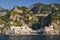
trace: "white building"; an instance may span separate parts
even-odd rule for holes
[[[19,26],[15,27],[17,26],[12,26],[10,27],[12,35],[13,34],[18,34],[16,35],[20,34],[25,35],[25,34],[29,34],[34,31],[26,25],[24,25],[20,27]]]
[[[19,26],[15,27],[17,26],[11,26],[10,29],[11,29],[11,33],[14,34],[19,34],[20,32],[20,27]]]
[[[45,32],[49,34],[54,34],[54,32],[53,25],[48,26],[50,27],[46,26],[45,28]]]

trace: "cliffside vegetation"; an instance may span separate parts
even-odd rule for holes
[[[24,24],[28,25],[30,28],[35,29],[41,29],[39,28],[44,27],[51,24],[51,22],[53,22],[55,20],[60,20],[60,4],[47,4],[49,5],[38,3],[39,4],[34,4],[32,5],[28,8],[23,6],[19,7],[20,6],[14,6],[14,8],[13,9],[8,11],[9,10],[4,11],[7,13],[3,15],[5,16],[0,16],[0,26],[2,24],[7,25],[8,23],[10,27],[11,25],[18,26],[22,26]],[[43,16],[37,16],[34,14],[44,14],[44,15],[48,14],[49,15],[45,17]],[[9,23],[12,22],[12,24]],[[0,14],[2,14],[1,12]]]

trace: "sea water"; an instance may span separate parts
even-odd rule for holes
[[[60,40],[60,35],[0,35],[0,40]]]

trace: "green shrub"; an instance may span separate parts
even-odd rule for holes
[[[22,26],[22,23],[21,23],[16,20],[13,22],[14,27],[15,26]]]

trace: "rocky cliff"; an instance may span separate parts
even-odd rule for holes
[[[5,10],[5,9],[2,9],[0,8],[0,14],[2,15],[0,16],[0,31],[1,33],[6,33],[7,30],[11,30],[11,28],[13,26],[15,27],[13,30],[14,30],[16,27],[22,27],[20,29],[22,29],[22,30],[19,30],[19,31],[22,31],[22,30],[27,30],[27,32],[30,32],[35,30],[41,30],[42,31],[41,29],[46,30],[44,32],[46,31],[46,33],[51,33],[51,30],[50,29],[54,29],[52,30],[53,31],[53,33],[59,34],[60,31],[58,30],[60,28],[60,4],[49,4],[49,5],[46,5],[46,4],[41,4],[41,3],[35,4],[30,6],[29,8],[22,6],[20,8],[19,6],[14,6],[14,8],[12,10]],[[25,27],[23,28],[23,25],[25,25]],[[31,29],[31,31],[30,30],[28,31],[28,29]],[[53,27],[50,26],[52,25]],[[48,32],[47,30],[49,30]],[[26,26],[27,25],[27,27]],[[26,28],[28,28],[26,29]],[[25,28],[26,27],[26,28]],[[23,28],[23,29],[22,28]],[[25,31],[24,31],[25,32]],[[13,32],[14,33],[14,32]],[[22,32],[21,33],[22,33]]]

